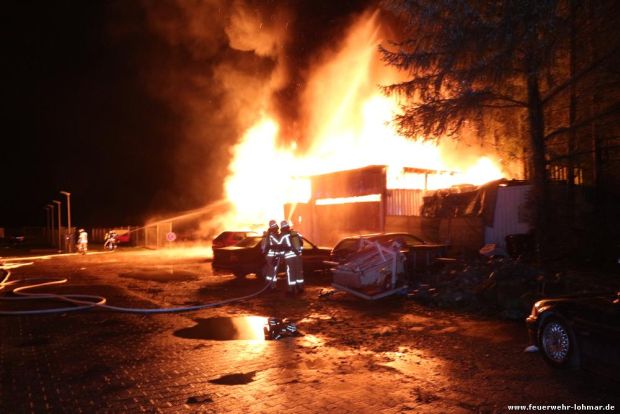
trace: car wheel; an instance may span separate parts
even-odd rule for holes
[[[569,325],[563,320],[557,317],[549,317],[543,323],[539,332],[539,342],[543,357],[550,365],[556,368],[577,368],[579,364],[579,358],[576,340],[573,332]]]

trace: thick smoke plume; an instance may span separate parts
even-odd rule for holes
[[[378,164],[388,165],[413,163],[423,168],[443,170],[462,167],[467,158],[462,151],[452,149],[460,161],[445,167],[436,151],[425,157],[425,150],[396,135],[384,125],[397,108],[395,102],[380,96],[378,84],[393,83],[406,75],[384,65],[379,58],[377,44],[399,36],[386,32],[386,28],[398,29],[398,24],[384,23],[391,18],[380,13],[375,2],[311,0],[269,1],[243,0],[209,0],[203,1],[168,0],[155,3],[145,3],[146,20],[151,31],[159,40],[161,46],[152,52],[153,68],[144,74],[151,93],[173,107],[183,121],[173,146],[179,165],[173,172],[183,191],[179,195],[179,209],[196,208],[220,199],[230,200],[235,206],[214,209],[200,231],[203,235],[225,225],[253,226],[269,217],[278,217],[282,204],[291,200],[290,195],[302,187],[298,183],[279,179],[282,172],[298,176]],[[481,155],[472,151],[471,164]],[[175,195],[162,193],[162,198],[169,199]]]
[[[222,187],[231,155],[231,149],[245,131],[267,110],[281,124],[279,140],[294,140],[302,146],[307,135],[302,102],[306,83],[317,60],[338,49],[349,26],[371,6],[371,2],[357,1],[303,0],[277,1],[237,0],[208,0],[202,1],[164,0],[156,2],[144,2],[143,7],[149,28],[159,40],[159,46],[150,52],[151,66],[143,76],[151,93],[173,107],[183,122],[171,147],[178,166],[173,172],[178,188],[183,188],[182,194],[169,194],[163,189],[160,198],[178,197],[178,208],[197,207],[218,199],[224,194]],[[261,160],[257,160],[256,168],[260,168]]]

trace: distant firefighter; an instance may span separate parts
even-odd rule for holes
[[[108,233],[105,234],[104,239],[105,239],[104,246],[104,250],[109,250],[113,251],[116,250],[118,244],[117,233],[113,230]]]
[[[77,246],[78,248],[78,252],[83,255],[85,255],[88,249],[88,233],[82,228],[79,229]]]

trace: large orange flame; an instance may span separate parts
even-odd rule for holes
[[[382,95],[376,85],[394,82],[400,74],[381,65],[377,55],[378,33],[375,16],[365,19],[353,29],[338,53],[322,57],[307,84],[304,95],[303,111],[306,117],[310,145],[303,152],[298,150],[295,141],[284,146],[278,143],[279,127],[274,118],[265,113],[244,135],[238,145],[234,147],[229,177],[226,182],[226,196],[234,207],[228,225],[249,227],[264,226],[268,219],[283,217],[283,204],[289,202],[307,202],[310,198],[310,185],[307,176],[373,165],[387,165],[388,188],[398,188],[431,190],[465,183],[477,185],[503,177],[498,161],[482,156],[469,165],[453,160],[467,160],[463,157],[446,157],[445,150],[435,143],[421,139],[411,140],[398,135],[390,123],[400,107],[396,99]],[[406,171],[405,166],[441,172],[427,176]]]

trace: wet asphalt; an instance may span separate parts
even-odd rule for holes
[[[141,412],[190,413],[317,413],[401,413],[405,412],[464,413],[532,412],[509,407],[572,404],[620,406],[620,383],[589,372],[552,370],[538,354],[522,352],[528,344],[524,322],[501,320],[499,316],[475,314],[463,310],[435,308],[404,297],[392,297],[370,302],[342,292],[332,292],[329,275],[306,275],[307,290],[298,297],[287,296],[284,279],[280,279],[277,289],[243,301],[193,312],[164,314],[131,314],[99,309],[48,315],[0,316],[0,413],[78,412],[127,413]],[[149,309],[212,304],[258,292],[264,283],[252,276],[213,275],[210,262],[201,250],[146,251],[131,249],[111,253],[34,259],[33,264],[12,270],[11,281],[37,277],[70,279],[66,284],[39,288],[33,292],[74,293],[104,296],[111,305]],[[264,341],[263,325],[268,316],[294,322],[301,335]],[[1,310],[49,309],[62,304],[52,300],[32,301],[0,302]]]

